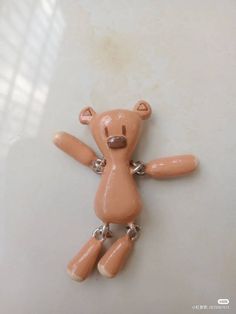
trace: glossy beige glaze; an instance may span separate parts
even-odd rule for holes
[[[92,237],[81,249],[77,255],[70,261],[67,267],[67,271],[73,280],[82,281],[87,278],[87,277],[90,273],[94,267],[95,264],[102,247],[102,242]]]
[[[162,179],[185,175],[193,171],[197,168],[198,164],[198,161],[195,156],[191,155],[180,155],[178,156],[168,157],[162,158],[148,162],[146,165],[145,170],[146,174],[147,174],[155,178]]]
[[[129,254],[133,247],[133,241],[127,236],[129,235],[126,235],[116,241],[108,250],[105,254],[100,260],[98,264],[98,269],[101,274],[106,277],[111,278],[115,276],[121,269],[126,261]]]
[[[87,166],[90,166],[93,160],[94,161],[97,157],[95,153],[94,153],[92,149],[82,142],[75,137],[65,132],[59,132],[55,134],[54,139],[53,139],[56,146],[81,163]]]

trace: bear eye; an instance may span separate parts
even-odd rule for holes
[[[105,127],[105,134],[107,138],[109,135],[108,129],[109,128]]]
[[[124,125],[122,125],[122,134],[125,135],[126,135],[126,126]]]

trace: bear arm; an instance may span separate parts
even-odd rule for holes
[[[93,162],[97,159],[97,157],[93,150],[88,146],[75,137],[65,132],[58,132],[54,137],[54,144],[63,151],[79,162],[86,166],[91,166]]]
[[[145,167],[145,173],[149,175],[154,178],[160,179],[171,178],[173,177],[185,175],[192,172],[196,169],[198,165],[198,161],[196,157],[192,155],[178,155],[180,156],[167,157],[154,160],[147,163]]]

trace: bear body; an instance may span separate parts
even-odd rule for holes
[[[127,224],[133,222],[140,212],[141,208],[141,200],[133,176],[130,161],[138,140],[142,126],[142,122],[138,114],[134,111],[118,109],[102,113],[103,114],[96,114],[89,124],[91,129],[92,134],[96,142],[106,161],[106,165],[103,172],[100,184],[95,199],[95,210],[96,214],[103,222],[108,223]]]
[[[139,194],[133,176],[131,172],[129,163],[119,164],[114,164],[111,162],[106,164],[96,196],[95,201],[95,210],[96,214],[103,222],[107,223],[124,224],[128,224],[134,221],[139,214],[142,206]]]

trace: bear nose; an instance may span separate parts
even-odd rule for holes
[[[109,147],[110,148],[114,149],[118,148],[122,148],[126,147],[127,143],[127,140],[125,136],[110,136],[107,141],[107,143]]]

